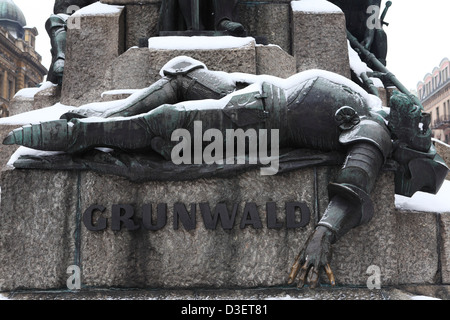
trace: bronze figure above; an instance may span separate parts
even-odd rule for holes
[[[242,24],[236,22],[234,12],[237,4],[237,0],[163,0],[162,2],[159,26],[160,31],[162,35],[168,32],[186,31],[192,34],[206,34],[208,31],[213,33],[226,34],[234,36],[245,36],[246,32]]]
[[[45,26],[50,38],[51,44],[52,61],[47,78],[48,81],[57,84],[62,84],[62,79],[64,70],[66,46],[67,22],[68,17],[75,11],[86,6],[98,2],[95,0],[56,0],[54,6],[54,12],[46,22]]]
[[[383,29],[383,25],[388,25],[384,20],[388,9],[391,5],[391,1],[388,1],[383,12],[381,12],[381,0],[328,0],[331,2],[340,7],[345,14],[347,30],[368,50],[372,52],[380,62],[386,65],[387,47],[387,37],[385,32]]]

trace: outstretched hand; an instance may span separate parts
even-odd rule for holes
[[[329,263],[331,260],[331,240],[333,236],[332,232],[325,227],[319,226],[309,238],[304,249],[299,253],[293,266],[292,267],[289,277],[288,284],[292,284],[299,273],[298,287],[301,288],[307,283],[311,288],[316,288],[319,282],[319,276],[322,268],[324,269],[332,286],[335,286],[335,279]]]

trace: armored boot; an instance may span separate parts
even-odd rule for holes
[[[51,42],[52,63],[49,69],[47,79],[53,83],[61,85],[64,69],[65,60],[66,40],[67,35],[66,28],[66,19],[64,16],[56,15],[52,15],[47,21],[45,26],[50,38]]]
[[[238,37],[243,37],[247,34],[243,25],[237,22],[232,21],[227,19],[225,19],[219,22],[217,29],[221,31],[227,31],[230,35]]]
[[[67,120],[58,120],[29,125],[14,130],[10,132],[3,142],[3,144],[8,145],[16,144],[35,149],[47,151],[62,151],[70,153],[79,153],[97,147],[108,147],[125,150],[137,150],[151,148],[151,141],[154,136],[142,116],[129,119],[109,121],[86,121],[75,119],[68,122]]]
[[[244,27],[241,23],[234,21],[234,13],[237,2],[236,0],[214,0],[213,2],[214,10],[215,28],[220,31],[227,31],[231,36],[241,37],[246,36],[246,31]]]

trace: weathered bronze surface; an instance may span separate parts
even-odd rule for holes
[[[346,19],[347,30],[356,37],[363,47],[373,53],[380,62],[385,66],[388,47],[387,42],[387,35],[383,29],[383,25],[389,25],[384,21],[388,8],[392,5],[391,1],[388,1],[385,8],[381,14],[381,0],[328,0],[341,8],[345,15]]]
[[[62,84],[62,80],[64,69],[66,44],[67,28],[67,18],[75,11],[81,8],[96,2],[95,0],[55,0],[54,12],[47,21],[45,25],[47,31],[50,38],[51,44],[52,62],[46,79],[56,84]]]
[[[160,35],[223,35],[228,34],[234,36],[246,36],[245,28],[239,23],[235,21],[234,11],[238,0],[163,0],[162,2],[160,19],[159,23]]]
[[[279,148],[308,149],[348,154],[336,179],[328,187],[330,203],[316,229],[295,262],[288,283],[293,282],[299,272],[299,286],[309,283],[313,288],[317,285],[320,271],[325,270],[332,285],[335,280],[329,265],[332,245],[351,229],[372,220],[373,207],[370,195],[382,166],[390,159],[395,161],[397,193],[410,196],[417,191],[437,192],[446,176],[448,169],[431,144],[429,118],[409,95],[398,92],[390,100],[391,115],[372,108],[361,94],[341,83],[319,76],[300,80],[288,89],[280,87],[276,78],[272,83],[267,79],[259,83],[258,77],[253,77],[255,83],[245,82],[232,82],[224,73],[209,71],[201,63],[190,60],[174,60],[173,64],[163,69],[165,77],[113,109],[108,109],[100,112],[86,106],[63,115],[62,119],[16,129],[7,136],[3,144],[17,144],[43,150],[57,150],[77,155],[85,153],[96,147],[109,147],[125,151],[147,153],[155,152],[167,160],[171,160],[171,151],[178,142],[174,142],[171,137],[175,130],[182,128],[195,136],[195,124],[201,122],[203,130],[217,129],[225,135],[227,129],[279,130]],[[185,167],[175,167],[173,171],[181,173]],[[430,176],[425,179],[420,178],[424,171]],[[89,116],[101,117],[96,119],[85,118]],[[197,178],[194,172],[189,178]]]

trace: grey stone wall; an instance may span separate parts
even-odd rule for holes
[[[80,28],[76,28],[68,29],[67,38],[66,59],[61,96],[61,103],[68,105],[78,106],[82,104],[99,100],[102,92],[109,90],[105,85],[104,78],[105,70],[112,65],[115,59],[124,52],[125,36],[125,14],[123,8],[116,13],[92,15],[82,15],[79,19]]]
[[[268,43],[280,46],[283,50],[292,55],[292,36],[290,31],[292,26],[292,18],[290,4],[291,1],[283,0],[280,1],[271,0],[267,1],[239,1],[237,7],[237,13],[238,21],[242,23],[248,32],[248,35],[257,38],[264,38]]]
[[[443,159],[447,165],[448,166],[450,167],[450,147],[447,145],[438,141],[435,141],[434,144],[438,153]],[[450,171],[446,179],[449,180],[450,180]]]
[[[345,17],[343,13],[315,13],[296,11],[293,12],[292,35],[292,55],[297,59],[297,72],[313,69],[320,69],[334,72],[350,79],[350,68],[346,35]]]
[[[36,288],[41,289],[64,288],[68,277],[66,270],[69,265],[79,265],[82,273],[82,285],[88,287],[205,288],[240,288],[284,286],[295,256],[302,247],[327,204],[326,185],[338,168],[323,167],[306,169],[272,177],[260,176],[258,170],[227,179],[205,179],[183,182],[152,182],[136,184],[115,176],[98,175],[90,172],[62,172],[31,170],[7,170],[2,173],[2,192],[0,220],[0,290],[15,290],[19,288]],[[372,221],[351,231],[334,246],[332,267],[339,285],[365,285],[368,277],[367,268],[372,265],[380,266],[382,285],[436,283],[440,265],[447,267],[446,263],[439,260],[448,257],[439,253],[442,236],[439,232],[437,215],[396,211],[394,207],[393,176],[389,173],[383,173],[373,194],[376,213]],[[114,231],[111,226],[112,206],[116,204],[129,204],[135,209],[136,223],[140,223],[142,216],[142,205],[152,203],[155,220],[157,203],[167,204],[167,224],[161,229],[153,232],[142,227],[134,231],[127,230],[123,225],[121,231]],[[209,230],[204,226],[199,203],[208,203],[213,211],[217,203],[226,203],[229,211],[238,202],[239,208],[234,226],[231,230],[223,230],[220,220],[216,230]],[[310,210],[310,223],[304,228],[286,229],[285,203],[293,201],[305,202]],[[175,203],[183,203],[189,213],[193,213],[191,204],[195,204],[196,212],[195,228],[188,231],[181,221],[175,230],[173,210]],[[82,221],[83,213],[92,205],[100,205],[106,208],[104,213],[94,213],[93,224],[98,224],[100,216],[109,220],[104,231],[89,231]],[[262,227],[257,229],[252,224],[240,229],[245,203],[256,203]],[[276,202],[280,229],[267,228],[266,202]]]
[[[3,168],[8,162],[12,155],[18,148],[18,146],[12,145],[7,146],[7,145],[0,144],[0,168]],[[17,126],[15,125],[0,125],[0,143],[9,133],[9,132],[17,128]],[[0,177],[1,175],[1,170],[0,172]],[[1,186],[1,181],[0,183],[0,188]]]

